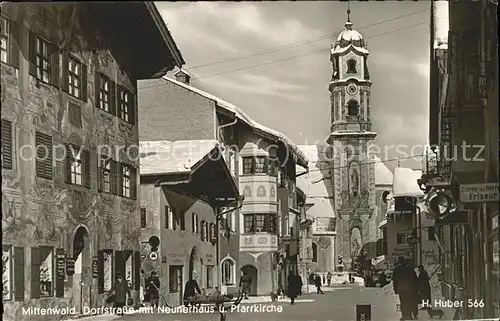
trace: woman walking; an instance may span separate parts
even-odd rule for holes
[[[124,308],[126,304],[127,294],[130,298],[131,295],[130,290],[126,281],[124,281],[121,275],[117,275],[117,281],[109,292],[112,296],[114,293],[114,302],[113,306],[116,310],[115,309],[115,313],[119,314],[123,317],[125,310]]]

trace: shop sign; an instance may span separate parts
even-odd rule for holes
[[[67,275],[74,275],[75,271],[75,259],[73,258],[67,258],[66,261],[66,271]]]
[[[314,235],[335,235],[336,225],[336,218],[326,217],[319,217],[315,219],[315,224]]]
[[[173,263],[174,262],[182,262],[184,259],[184,254],[182,253],[168,253],[167,255]]]
[[[92,277],[94,278],[98,278],[99,266],[99,262],[98,257],[94,256],[92,259]]]
[[[56,259],[56,270],[57,278],[63,280],[65,279],[66,271],[66,254],[64,250],[58,249]]]
[[[465,203],[472,203],[493,202],[497,202],[500,200],[499,195],[499,183],[482,183],[480,184],[466,184],[460,185],[460,202]]]

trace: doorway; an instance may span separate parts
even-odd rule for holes
[[[241,268],[241,272],[243,272],[245,274],[250,276],[252,280],[250,289],[251,291],[250,295],[257,295],[258,275],[256,267],[252,265],[246,265]]]
[[[197,249],[196,247],[193,247],[191,251],[190,256],[189,263],[188,280],[195,280],[201,285],[201,273],[201,261],[198,254]]]
[[[75,271],[73,277],[73,295],[76,311],[79,313],[83,313],[82,307],[87,306],[91,306],[91,285],[92,281],[90,272],[91,256],[90,249],[91,249],[88,231],[85,227],[81,226],[77,228],[77,229],[74,235],[73,244],[73,257],[75,261]]]

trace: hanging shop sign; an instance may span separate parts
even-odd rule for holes
[[[499,195],[499,183],[482,183],[480,184],[466,184],[460,185],[460,202],[465,203],[472,203],[493,202],[497,202],[500,200]]]
[[[98,257],[93,256],[92,267],[92,277],[94,278],[98,278],[99,270],[99,262]]]
[[[74,275],[75,271],[75,259],[73,258],[67,258],[66,261],[66,274],[69,275]]]
[[[63,249],[59,249],[57,250],[56,261],[56,274],[58,279],[64,280],[66,275],[66,254],[64,250]]]

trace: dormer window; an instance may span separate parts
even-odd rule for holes
[[[357,101],[353,100],[352,100],[348,102],[348,115],[351,116],[358,116],[359,110],[359,106]]]
[[[356,68],[356,61],[353,59],[351,59],[347,61],[347,65],[348,69],[347,68],[347,73],[352,74],[353,74],[357,73]]]

